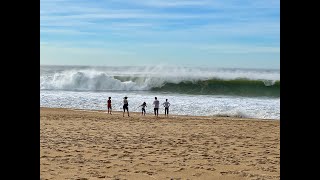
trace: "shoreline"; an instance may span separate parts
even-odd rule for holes
[[[117,179],[121,180],[128,179],[138,180],[159,179],[196,179],[247,180],[265,179],[276,180],[280,179],[280,121],[270,120],[256,120],[240,118],[224,117],[188,116],[172,115],[168,118],[163,115],[157,118],[152,114],[144,116],[137,112],[130,113],[130,117],[122,117],[122,112],[116,111],[111,115],[101,110],[92,110],[57,108],[46,108],[40,107],[40,175],[42,180],[61,179],[84,179],[88,180],[109,179]]]
[[[199,116],[183,115],[173,114],[169,114],[169,119],[170,117],[187,118],[194,118],[209,119],[220,120],[218,119],[225,120],[234,120],[253,121],[251,120],[258,121],[279,121],[280,123],[280,119],[267,119],[253,118],[245,117],[227,116]],[[50,107],[40,107],[40,111],[42,109],[51,109],[70,110],[77,111],[96,112],[109,114],[107,112],[107,110],[101,110],[87,109],[69,108]],[[149,112],[147,112],[145,117],[154,117],[154,114]],[[141,112],[135,112],[137,111],[131,112],[129,110],[129,114],[140,115],[141,115]],[[124,112],[122,111],[112,111],[112,113],[121,114]],[[163,114],[159,114],[159,118],[165,118],[167,117]],[[125,117],[128,117],[126,116],[127,112],[125,112]]]

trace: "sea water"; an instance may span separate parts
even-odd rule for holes
[[[280,120],[280,75],[279,70],[261,69],[229,69],[198,67],[166,67],[162,66],[152,67],[101,67],[79,66],[40,66],[40,107],[47,107],[71,108],[93,110],[106,110],[108,97],[111,97],[113,111],[122,111],[123,97],[128,96],[129,112],[141,112],[141,107],[138,107],[144,102],[148,103],[146,109],[147,113],[153,113],[153,108],[152,104],[156,96],[162,105],[166,98],[171,104],[169,114],[200,116],[225,116]],[[160,106],[159,113],[164,115],[164,108]]]

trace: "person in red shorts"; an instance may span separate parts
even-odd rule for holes
[[[109,97],[107,102],[108,114],[110,113],[111,114],[112,107],[111,104],[111,97]]]

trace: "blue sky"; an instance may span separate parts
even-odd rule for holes
[[[164,65],[225,67],[251,68],[270,68],[279,69],[280,65],[280,0],[148,0],[40,0],[40,64],[61,65],[92,65],[96,66],[149,65]]]

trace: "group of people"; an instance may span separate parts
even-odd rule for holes
[[[124,97],[123,104],[123,118],[126,110],[129,118],[129,113],[128,102],[127,97]],[[153,103],[154,107],[154,113],[158,118],[158,115],[159,107],[160,103],[156,96],[155,99]],[[169,112],[170,102],[169,104],[168,99],[166,99],[166,100],[162,105],[164,106],[165,110],[165,116],[168,116]],[[107,102],[108,114],[110,113],[110,115],[112,110],[111,101],[111,97],[109,97]],[[147,106],[146,102],[142,102],[144,103],[138,107],[142,107],[142,115],[144,115],[145,117],[146,112],[145,107],[147,107]]]

